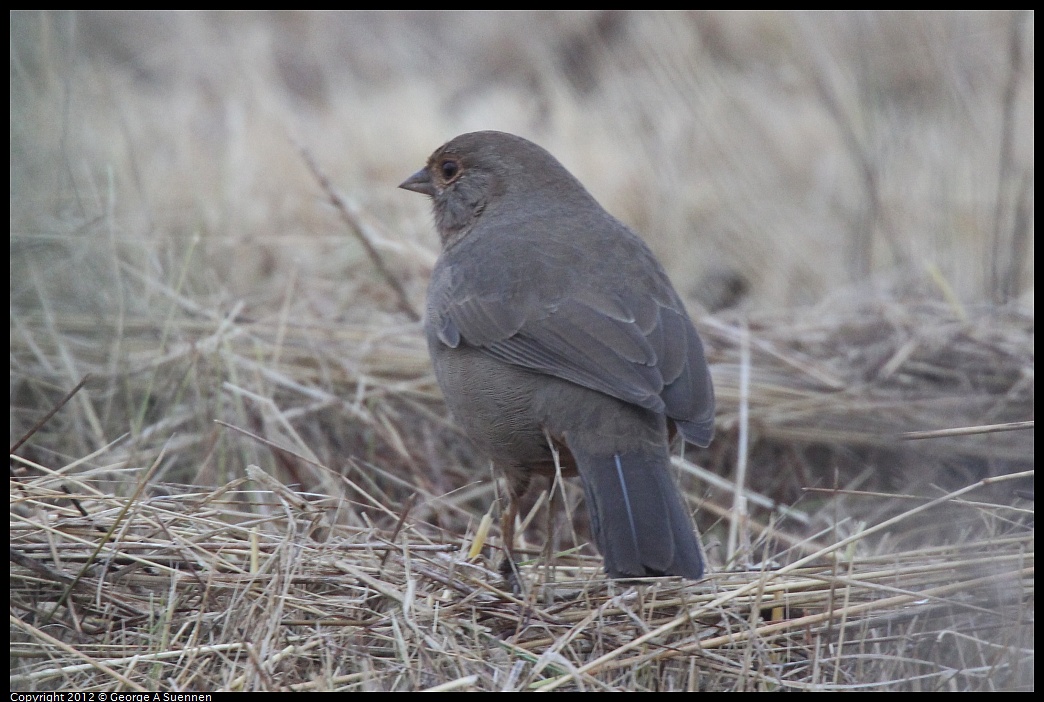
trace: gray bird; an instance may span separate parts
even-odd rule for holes
[[[705,560],[692,520],[669,471],[669,441],[676,431],[696,446],[708,446],[713,434],[714,393],[702,343],[664,269],[636,233],[610,215],[550,153],[528,140],[506,133],[487,131],[460,135],[433,152],[426,165],[399,186],[431,197],[442,248],[428,291],[425,331],[438,382],[455,420],[508,479],[509,505],[502,518],[503,537],[510,552],[518,503],[534,476],[555,473],[549,439],[560,451],[562,468],[581,477],[593,532],[608,575],[614,578],[675,575],[698,580],[705,572]]]

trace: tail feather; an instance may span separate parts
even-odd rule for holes
[[[705,559],[690,516],[668,471],[667,452],[650,449],[615,453],[607,456],[584,454],[571,447],[583,483],[593,531],[599,549],[604,556],[606,573],[613,578],[676,575],[695,580],[701,578],[705,570]]]

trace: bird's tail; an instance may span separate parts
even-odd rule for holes
[[[604,558],[606,574],[614,578],[675,575],[695,580],[701,578],[705,570],[705,557],[690,515],[668,470],[669,460],[666,450],[651,447],[603,455],[580,452],[570,446],[582,480],[592,528],[598,547]]]

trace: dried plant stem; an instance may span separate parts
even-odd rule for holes
[[[359,210],[336,191],[330,180],[321,169],[315,159],[307,148],[298,143],[298,148],[303,159],[311,172],[326,194],[332,204],[340,215],[343,221],[360,242],[377,271],[394,292],[397,298],[399,308],[414,322],[420,321],[421,317],[411,302],[400,280],[391,272],[367,231],[368,227],[362,220]]]

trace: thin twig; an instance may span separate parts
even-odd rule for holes
[[[1032,429],[1034,425],[1034,420],[1018,422],[1011,422],[999,424],[949,428],[947,429],[905,432],[899,435],[902,440],[913,440],[992,433]]]
[[[399,308],[414,322],[420,321],[421,317],[412,304],[401,282],[388,268],[373,242],[357,208],[338,193],[329,179],[320,168],[315,159],[306,147],[298,142],[297,146],[307,166],[322,188],[344,222],[361,243],[374,266],[397,296]]]
[[[45,415],[26,432],[10,449],[9,453],[13,454],[19,448],[27,441],[59,411],[64,405],[68,403],[77,392],[82,389],[91,376],[89,373],[84,375],[80,382],[71,390]]]

